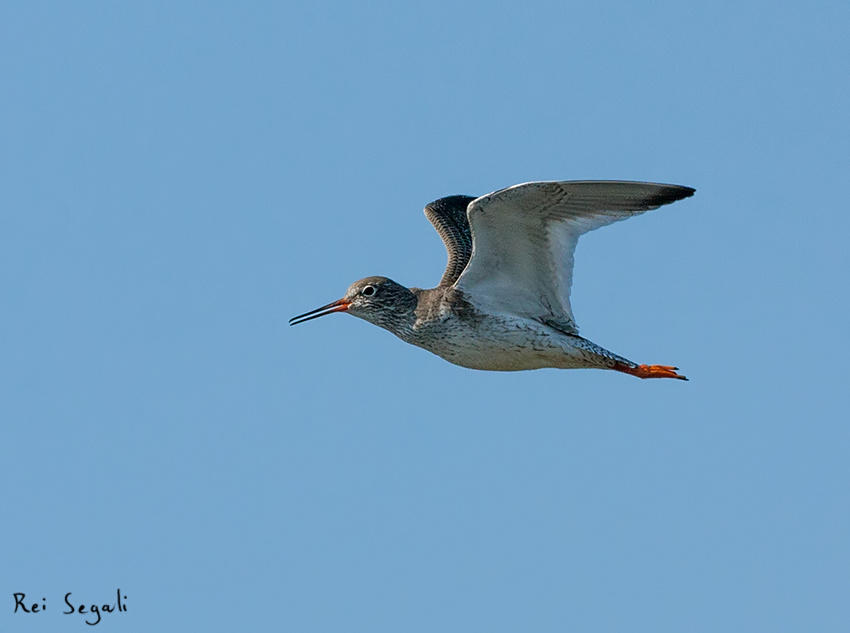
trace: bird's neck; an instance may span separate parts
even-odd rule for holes
[[[409,340],[416,320],[416,310],[419,300],[418,289],[414,288],[396,296],[395,300],[391,306],[371,316],[369,320],[373,323],[391,332],[404,340]]]

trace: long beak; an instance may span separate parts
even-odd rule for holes
[[[336,312],[347,311],[352,303],[344,299],[340,299],[321,307],[290,319],[289,324],[294,325]]]

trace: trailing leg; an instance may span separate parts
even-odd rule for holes
[[[630,365],[622,363],[617,363],[613,365],[612,369],[644,379],[651,378],[674,378],[687,381],[686,377],[677,373],[677,367],[661,365]]]

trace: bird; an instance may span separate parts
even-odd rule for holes
[[[516,371],[549,368],[594,368],[612,370],[641,378],[668,378],[687,380],[673,365],[637,364],[580,336],[570,303],[575,247],[581,234],[694,195],[696,189],[678,185],[625,181],[537,181],[514,185],[479,197],[457,195],[441,198],[425,206],[424,213],[443,240],[449,259],[439,284],[433,289],[408,288],[388,278],[374,275],[354,282],[341,299],[290,319],[290,326],[342,311],[388,330],[406,342],[425,349],[456,365],[477,370]]]

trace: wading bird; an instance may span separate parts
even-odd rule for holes
[[[685,186],[623,181],[555,181],[518,184],[480,197],[450,196],[427,204],[424,212],[441,237],[448,252],[448,266],[438,286],[432,289],[407,288],[385,277],[368,277],[351,284],[343,298],[289,320],[291,325],[336,312],[346,312],[388,330],[404,341],[423,348],[457,365],[479,370],[512,371],[542,368],[607,368],[642,378],[684,378],[673,366],[637,364],[579,336],[570,303],[575,246],[581,234],[693,195],[695,190]]]

